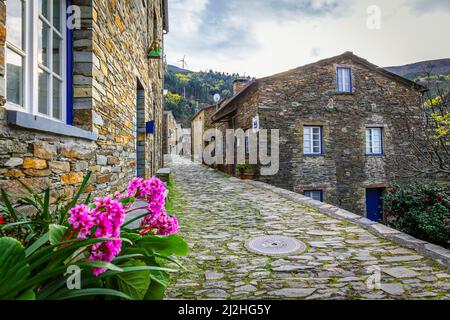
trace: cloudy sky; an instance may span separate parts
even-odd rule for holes
[[[380,66],[400,65],[419,61],[443,58],[450,58],[450,0],[169,0],[170,20],[170,31],[166,38],[166,52],[169,63],[180,66],[179,60],[186,54],[187,68],[195,71],[212,69],[232,73],[236,72],[258,77],[266,76],[348,51],[352,51],[357,54]]]

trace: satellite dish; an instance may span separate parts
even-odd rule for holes
[[[220,101],[221,97],[219,94],[215,94],[214,97],[214,101],[217,103]]]

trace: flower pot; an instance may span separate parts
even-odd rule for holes
[[[240,173],[240,179],[245,180],[251,180],[255,179],[255,174],[251,172],[245,172],[245,171]]]

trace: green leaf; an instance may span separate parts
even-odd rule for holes
[[[121,237],[129,239],[134,242],[138,241],[138,240],[142,239],[142,236],[140,234],[134,233],[121,232]]]
[[[155,281],[162,285],[162,286],[167,287],[169,283],[169,276],[166,272],[160,271],[151,271],[150,275],[150,279],[151,277],[152,281]]]
[[[123,272],[123,269],[111,263],[100,261],[89,261],[85,262],[75,264],[81,268],[85,267],[98,268],[103,268],[115,271],[122,272]]]
[[[51,189],[47,188],[44,194],[44,199],[42,211],[43,219],[48,223],[52,222],[51,221],[50,208],[50,190]]]
[[[67,214],[69,210],[73,208],[77,204],[79,199],[85,190],[92,174],[93,173],[89,170],[84,178],[82,183],[78,191],[72,200],[62,211],[59,220],[59,224],[61,225],[63,224]]]
[[[1,194],[3,201],[4,204],[7,210],[6,214],[7,213],[14,219],[12,220],[17,222],[19,220],[16,212],[12,206],[8,196],[6,192],[2,189],[0,189]]]
[[[163,285],[156,281],[151,281],[150,285],[146,294],[144,298],[144,300],[162,300],[164,297],[166,286]]]
[[[30,256],[32,254],[46,243],[49,241],[49,233],[46,233],[36,241],[29,247],[27,248],[25,253],[26,257]]]
[[[62,239],[68,228],[64,226],[53,224],[51,224],[49,228],[49,240],[52,245],[60,244],[65,239]]]
[[[150,270],[140,270],[137,271],[122,273],[116,275],[118,289],[131,297],[136,300],[143,300],[143,299],[147,292],[150,284]],[[139,261],[130,261],[125,265],[130,266],[146,266],[145,262]]]
[[[98,243],[109,241],[121,241],[125,242],[132,243],[130,240],[122,238],[97,238],[95,239],[83,239],[85,240],[75,239],[71,240],[62,242],[60,244],[52,245],[46,247],[38,251],[34,254],[26,258],[29,261],[31,270],[34,270],[51,261],[55,265],[60,262],[65,260],[69,257],[73,255],[78,249],[92,245]],[[62,247],[56,251],[52,251],[58,247]]]
[[[22,186],[24,188],[28,191],[34,200],[31,201],[35,201],[37,203],[36,208],[41,211],[43,208],[43,203],[41,197],[37,193],[33,191],[31,187],[30,187],[26,184],[20,180],[17,180]]]
[[[30,289],[21,294],[17,299],[18,300],[27,300],[31,301],[36,300],[36,295],[34,291]]]
[[[136,242],[136,246],[150,250],[152,250],[157,254],[164,256],[169,256],[174,254],[178,256],[183,256],[187,254],[189,249],[187,244],[180,236],[176,235],[172,235],[163,237],[161,236],[148,235],[141,238],[143,239]]]
[[[16,222],[4,225],[0,227],[3,230],[5,230],[20,226],[27,225],[38,224],[37,222],[27,221],[23,221],[21,222]]]
[[[129,300],[133,300],[133,298],[126,294],[117,290],[100,288],[95,288],[76,290],[69,290],[67,288],[54,294],[48,297],[48,300],[64,300],[75,299],[83,297],[87,297],[108,296],[113,296]]]
[[[21,243],[15,239],[6,237],[4,238],[0,238],[0,299],[7,300],[16,298],[17,292],[16,293],[17,288],[20,284],[24,283],[30,274],[30,267],[27,263],[25,257],[25,250]]]
[[[89,193],[84,202],[85,205],[88,205],[90,203],[92,195],[92,193]]]
[[[140,258],[145,256],[142,254],[129,254],[127,255],[122,255],[117,257],[112,261],[115,262],[116,262],[129,259]]]

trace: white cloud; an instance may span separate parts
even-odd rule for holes
[[[442,40],[443,32],[450,29],[450,12],[439,10],[418,15],[414,11],[411,0],[371,0],[238,0],[172,0],[170,4],[172,29],[167,38],[167,51],[169,63],[174,63],[186,53],[190,69],[197,70],[210,69],[232,73],[237,72],[259,77],[283,71],[324,58],[351,51],[381,66],[404,64],[423,60],[450,57],[450,42]],[[367,26],[367,8],[373,4],[381,8],[381,30],[370,30]],[[417,4],[422,0],[412,0]],[[437,6],[439,1],[431,1]],[[182,9],[189,3],[189,8]]]

